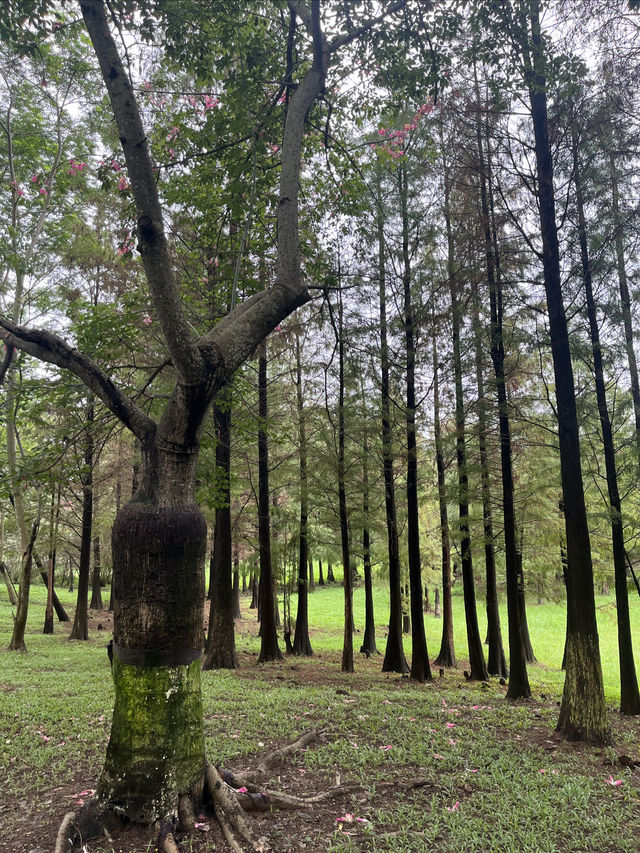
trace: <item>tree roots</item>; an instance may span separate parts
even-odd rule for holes
[[[268,790],[258,783],[259,778],[292,754],[316,742],[321,733],[313,729],[292,743],[267,754],[256,767],[238,774],[206,764],[204,783],[191,792],[180,796],[177,806],[177,819],[173,822],[157,822],[154,827],[159,853],[179,853],[175,833],[191,833],[197,828],[195,807],[199,808],[207,803],[211,805],[232,853],[266,853],[271,849],[266,839],[256,835],[247,817],[248,812],[266,812],[275,809],[303,809],[342,795],[362,792],[362,786],[336,786],[315,796],[299,797],[280,791]],[[89,830],[96,836],[107,832],[107,828],[113,829],[113,815],[94,800],[89,803],[78,813],[69,812],[65,817],[57,834],[55,853],[68,853],[72,844],[81,844],[90,837]]]

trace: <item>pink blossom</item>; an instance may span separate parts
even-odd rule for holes
[[[392,745],[383,745],[385,746],[380,746],[379,749],[383,751],[387,751],[392,749]]]
[[[244,786],[243,786],[235,790],[238,793],[248,793],[248,789]]]
[[[149,326],[153,323],[152,319],[149,315],[145,315],[142,319],[142,323],[147,326]]]
[[[31,178],[31,182],[34,183],[38,181],[38,174],[34,174]]]
[[[46,196],[47,194],[47,189],[43,187],[39,189],[39,194],[42,195]]]
[[[121,171],[122,167],[116,160],[112,160],[110,165],[113,170],[113,171],[117,172]]]
[[[607,780],[605,780],[607,784],[617,787],[623,785],[623,780],[621,779],[614,779],[612,775],[610,775]]]
[[[455,724],[450,722],[447,722],[445,727],[450,729],[455,727]]]
[[[434,753],[434,758],[440,760],[446,759],[445,758],[445,756],[437,753]]]
[[[451,807],[446,807],[448,812],[453,812],[458,811],[460,805],[460,801],[456,801]]]
[[[346,813],[343,815],[335,819],[335,822],[341,823],[344,822],[348,822],[350,823],[354,821],[355,815],[352,813]]]
[[[118,183],[118,190],[122,191],[126,191],[130,188],[130,184],[129,183],[124,175],[122,175],[119,180]]]
[[[17,196],[21,197],[24,196],[24,191],[22,188],[18,187],[16,190],[16,192]]]

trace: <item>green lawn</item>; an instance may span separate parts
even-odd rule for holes
[[[529,668],[534,700],[515,704],[505,702],[504,689],[493,680],[489,687],[465,682],[461,672],[466,651],[461,597],[455,597],[456,649],[461,665],[430,684],[416,685],[396,675],[380,673],[381,658],[365,659],[356,653],[354,676],[340,673],[342,588],[318,588],[310,597],[310,620],[316,657],[255,666],[259,645],[254,614],[243,599],[243,618],[236,629],[241,668],[234,672],[203,673],[207,751],[216,763],[238,767],[250,765],[254,755],[291,740],[314,725],[326,731],[320,742],[278,769],[274,785],[296,792],[324,790],[337,783],[361,783],[365,791],[307,811],[266,816],[262,824],[274,850],[345,851],[531,851],[537,853],[638,851],[640,834],[640,771],[620,767],[620,754],[640,760],[640,725],[638,719],[624,720],[614,711],[618,695],[614,606],[609,598],[598,598],[605,684],[615,739],[612,747],[598,748],[562,743],[553,735],[563,679],[558,667],[562,654],[564,615],[561,605],[530,606],[529,617],[533,646],[540,663]],[[53,637],[40,634],[44,612],[44,588],[35,586],[27,637],[28,654],[7,653],[12,613],[4,589],[0,590],[0,805],[4,832],[0,834],[0,853],[25,853],[39,846],[51,851],[58,821],[95,787],[108,735],[113,697],[105,646],[109,635],[94,630],[89,642],[69,642],[59,623]],[[181,841],[180,850],[209,851],[225,849],[213,820],[209,831]],[[375,591],[378,649],[384,650],[385,589]],[[87,843],[87,852],[139,853],[156,848]],[[428,613],[426,623],[431,656],[438,652],[441,622]],[[356,629],[363,630],[363,590],[355,593]],[[634,625],[640,621],[639,603],[632,599]],[[61,591],[63,602],[71,608],[73,596]],[[353,815],[352,822],[336,818]]]

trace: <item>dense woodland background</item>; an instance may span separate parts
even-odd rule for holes
[[[218,542],[218,574],[244,591],[258,581],[260,542],[270,549],[282,633],[298,654],[312,651],[294,631],[302,618],[289,597],[335,576],[375,588],[389,583],[389,484],[395,487],[402,609],[408,624],[428,605],[441,607],[449,573],[454,594],[461,592],[467,504],[477,606],[491,609],[506,592],[499,394],[510,424],[515,530],[521,599],[537,603],[564,599],[566,550],[555,390],[540,225],[540,176],[536,163],[527,68],[521,3],[410,3],[392,24],[351,44],[332,64],[325,92],[307,118],[300,207],[303,274],[314,299],[280,326],[219,396],[205,428],[198,472],[198,501],[210,524],[212,560]],[[131,187],[90,49],[67,3],[51,11],[34,50],[5,35],[0,70],[0,268],[3,314],[15,324],[52,330],[93,359],[153,417],[167,401],[175,377],[138,257]],[[640,557],[637,486],[640,461],[640,395],[635,354],[638,336],[638,76],[640,21],[626,2],[540,4],[563,299],[569,331],[595,586],[598,593],[615,588],[612,519],[623,533],[625,590],[636,596]],[[199,4],[165,4],[160,24],[143,3],[134,15],[125,2],[114,6],[125,56],[149,136],[182,298],[191,328],[200,335],[241,300],[271,285],[275,262],[275,209],[282,127],[298,61],[285,4],[223,3],[199,19]],[[111,581],[110,529],[117,511],[136,489],[138,444],[76,377],[17,351],[3,378],[0,497],[0,559],[16,583],[30,538],[40,571],[54,570],[57,584],[78,585],[75,638],[87,637],[87,609],[110,606],[102,591]],[[412,489],[417,487],[421,581],[409,591]],[[349,3],[324,9],[326,26],[343,24]],[[507,675],[498,627],[490,671]],[[376,610],[375,618],[386,630],[390,614]],[[232,651],[218,665],[235,665]]]

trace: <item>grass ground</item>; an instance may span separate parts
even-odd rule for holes
[[[255,819],[275,851],[475,851],[555,853],[613,853],[640,850],[640,770],[622,766],[620,756],[640,760],[640,720],[621,718],[615,709],[618,696],[614,607],[610,599],[597,599],[606,688],[615,743],[604,749],[562,743],[554,733],[562,686],[563,607],[550,604],[529,607],[529,623],[538,663],[529,669],[534,696],[528,703],[506,703],[504,686],[466,683],[463,677],[465,642],[461,600],[455,599],[456,647],[460,667],[423,686],[380,671],[381,659],[356,657],[356,674],[340,673],[342,589],[319,588],[310,596],[310,619],[315,656],[256,667],[259,644],[254,615],[243,600],[243,619],[236,624],[241,669],[203,674],[207,753],[217,763],[237,770],[255,763],[256,757],[314,727],[324,731],[317,743],[279,766],[270,784],[293,793],[319,792],[337,784],[360,784],[363,790],[310,809],[261,815]],[[56,635],[43,637],[44,589],[36,586],[33,595],[26,654],[5,652],[10,637],[11,611],[4,588],[0,594],[0,853],[25,853],[38,848],[52,852],[56,829],[64,813],[80,804],[95,787],[108,736],[113,696],[105,647],[111,626],[109,614],[92,614],[91,639],[85,643],[67,641],[65,628],[56,623]],[[197,835],[181,841],[181,850],[196,853],[226,849],[216,824],[205,816]],[[133,835],[117,844],[86,842],[87,853],[141,853],[155,848]],[[437,654],[442,624],[429,613],[425,619],[430,653]],[[383,589],[376,595],[377,623],[384,623],[387,605]],[[356,626],[362,629],[362,590],[356,591]],[[633,600],[632,620],[640,623],[640,602]],[[377,630],[379,649],[384,650],[384,629]],[[60,594],[71,610],[73,596]]]

